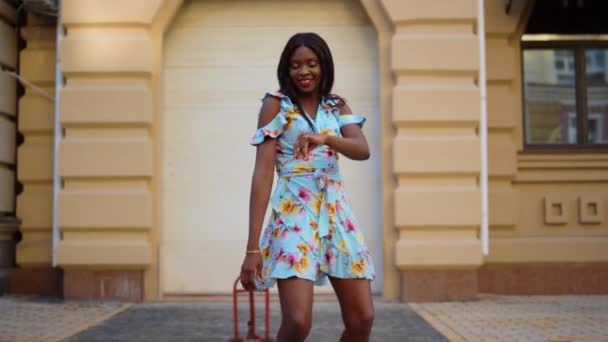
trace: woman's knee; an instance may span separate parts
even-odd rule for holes
[[[292,331],[296,333],[300,336],[307,336],[310,331],[312,323],[312,317],[306,313],[302,312],[288,312],[283,314],[283,323]]]
[[[345,324],[346,330],[357,332],[367,333],[371,330],[373,323],[375,317],[373,308],[372,307],[354,311],[345,316]]]

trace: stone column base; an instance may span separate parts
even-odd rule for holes
[[[608,263],[600,263],[596,264],[567,264],[545,265],[483,265],[479,271],[479,292],[501,294],[541,295],[562,294],[608,294]]]
[[[8,292],[12,294],[35,295],[61,297],[63,296],[62,271],[60,268],[55,268],[48,266],[39,266],[41,267],[23,268],[12,268],[9,270],[8,281]]]
[[[456,301],[472,300],[476,298],[477,293],[478,281],[477,270],[474,269],[470,270],[407,270],[401,272],[401,284],[402,288],[401,295],[402,300],[408,302],[423,302],[427,301],[431,302],[444,301]]]
[[[10,269],[15,266],[15,249],[16,247],[15,234],[18,230],[20,222],[18,218],[12,217],[0,216],[0,296],[9,290],[8,278]]]
[[[96,270],[74,269],[66,269],[64,272],[64,295],[66,299],[102,299],[126,301],[137,302],[141,302],[144,296],[143,279],[143,270]]]

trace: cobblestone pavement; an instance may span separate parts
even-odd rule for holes
[[[452,341],[524,341],[528,342],[541,341],[608,341],[608,295],[568,296],[504,296],[482,295],[477,301],[465,302],[409,304],[412,308]]]
[[[416,303],[412,304],[376,302],[376,316],[372,341],[447,341],[530,341],[564,342],[569,341],[608,341],[608,295],[568,296],[506,296],[480,295],[478,301],[441,303]],[[76,302],[34,297],[12,297],[0,297],[0,341],[58,341],[63,338],[65,342],[96,341],[228,341],[233,332],[232,305],[229,301],[211,302],[172,302],[146,303],[134,305],[108,302]],[[342,325],[337,303],[332,301],[315,302],[313,329],[308,341],[337,341]],[[275,335],[279,320],[278,304],[272,303],[271,333]],[[241,304],[241,331],[245,332],[246,305]],[[262,323],[262,307],[258,304],[258,324]]]
[[[109,341],[227,341],[233,336],[232,303],[198,303],[146,303],[135,306],[98,326],[92,328],[68,340],[70,342]],[[376,318],[374,324],[372,341],[446,341],[446,339],[415,313],[405,304],[376,302]],[[336,302],[316,302],[314,306],[313,328],[307,341],[337,341],[342,329],[339,307]],[[271,307],[271,327],[273,337],[280,321],[278,304],[274,303]],[[258,304],[258,325],[262,322],[262,307]],[[243,318],[248,317],[245,305],[241,305]],[[244,318],[240,331],[245,332]]]
[[[39,341],[49,342],[61,340],[99,323],[131,306],[130,304],[126,304],[106,302],[77,302],[63,301],[50,298],[6,296],[0,298],[0,342],[35,342]]]

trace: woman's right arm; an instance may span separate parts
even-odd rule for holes
[[[258,250],[260,237],[263,223],[271,192],[274,175],[274,167],[276,156],[276,139],[267,138],[262,143],[257,146],[255,165],[252,178],[250,198],[249,219],[249,232],[247,246],[247,251]],[[243,263],[241,274],[241,282],[246,289],[251,290],[255,287],[254,278],[261,279],[261,271],[262,263],[260,253],[254,254],[247,254]],[[258,123],[258,128],[265,126],[275,118],[280,110],[280,100],[272,96],[268,96],[264,99],[260,113]]]

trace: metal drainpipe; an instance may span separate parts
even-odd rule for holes
[[[484,256],[489,254],[489,220],[488,197],[488,142],[487,107],[486,62],[485,25],[485,19],[484,0],[478,0],[478,10],[477,27],[479,43],[479,76],[480,98],[480,122],[479,127],[481,150],[480,191],[481,189],[481,234],[482,252]]]
[[[58,221],[58,197],[60,188],[62,184],[59,173],[59,147],[63,134],[63,129],[60,120],[60,96],[63,83],[63,79],[61,71],[61,43],[63,36],[63,29],[61,11],[61,1],[56,1],[57,11],[56,46],[56,59],[55,82],[54,122],[54,136],[53,159],[53,192],[52,215],[52,266],[57,267],[57,258],[56,251],[58,243],[61,238]]]

